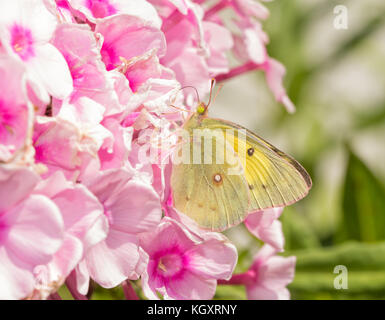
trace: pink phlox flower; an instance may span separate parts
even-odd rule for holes
[[[257,211],[248,215],[244,223],[248,230],[259,239],[275,248],[278,251],[283,251],[284,245],[284,236],[282,230],[282,224],[278,219],[282,212],[284,208],[274,208],[266,210]]]
[[[73,88],[72,79],[66,62],[64,58],[61,54],[50,42],[58,22],[56,18],[47,8],[44,1],[40,0],[15,0],[13,1],[2,1],[0,4],[0,11],[5,13],[0,16],[0,32],[1,46],[7,53],[23,62],[25,66],[29,83],[34,93],[36,99],[47,104],[49,103],[49,95],[62,99],[66,97],[72,92]]]
[[[27,151],[31,145],[33,117],[33,112],[31,104],[27,100],[25,77],[25,70],[22,64],[10,57],[0,56],[0,85],[1,89],[0,94],[0,161],[5,162],[19,162],[28,162]]]
[[[46,177],[56,171],[62,171],[69,180],[74,181],[80,176],[91,160],[97,157],[97,144],[93,139],[88,136],[82,136],[81,129],[72,122],[65,119],[38,116],[34,125],[34,130],[33,145],[35,149],[35,162],[45,166],[47,170],[43,176]]]
[[[223,235],[216,233],[204,233],[196,234],[169,217],[165,217],[156,229],[140,236],[140,245],[149,256],[149,262],[146,270],[142,277],[142,283],[143,291],[149,299],[158,299],[157,291],[166,299],[211,299],[215,294],[217,279],[227,279],[231,276],[237,260],[237,253],[235,248]]]
[[[125,14],[139,17],[152,24],[157,27],[160,27],[161,21],[155,8],[146,0],[68,0],[68,2],[74,10],[78,11],[88,19],[91,23],[96,23],[104,18],[116,15]]]
[[[141,56],[155,49],[157,50],[157,56],[163,56],[166,50],[166,45],[164,37],[161,31],[157,28],[148,24],[143,20],[137,17],[126,15],[120,15],[107,18],[96,25],[95,31],[99,33],[105,38],[101,50],[102,59],[106,66],[107,70],[112,70],[120,66],[126,61],[130,61],[130,59]]]
[[[49,263],[62,244],[64,235],[64,225],[60,211],[56,204],[45,195],[31,193],[41,178],[28,168],[7,168],[3,165],[0,169],[0,262],[0,299],[19,299],[26,298],[33,290],[35,283],[33,271],[36,266]]]
[[[191,5],[191,1],[187,0],[149,0],[149,1],[156,9],[158,13],[162,18],[166,18],[177,9],[180,12],[185,15],[187,14],[188,10]]]
[[[106,107],[105,114],[108,115],[122,112],[125,108],[119,103],[119,98],[115,90],[113,78],[107,72],[104,64],[101,59],[100,48],[101,50],[102,41],[96,37],[87,25],[65,24],[61,24],[56,30],[52,42],[60,51],[66,60],[70,70],[74,86],[74,90],[71,95],[67,99],[71,104],[81,97],[87,97]],[[53,105],[53,115],[57,114],[63,101],[54,98]]]
[[[105,128],[109,130],[113,135],[109,138],[105,139],[103,144],[99,150],[98,155],[100,163],[100,168],[103,170],[118,168],[125,166],[126,162],[128,161],[128,157],[131,150],[131,146],[133,133],[133,128],[129,126],[128,127],[122,126],[119,120],[114,117],[105,117],[101,123]]]
[[[203,24],[204,34],[204,38],[210,53],[206,60],[209,70],[210,76],[214,77],[219,74],[229,72],[229,63],[227,53],[233,48],[234,44],[233,38],[230,31],[220,24],[209,21],[204,21]]]
[[[296,109],[295,106],[288,96],[285,89],[283,85],[283,78],[286,72],[285,67],[278,61],[270,57],[264,65],[265,74],[267,83],[270,89],[273,93],[276,100],[284,105],[289,113],[293,113]]]
[[[74,124],[80,132],[83,146],[83,151],[87,151],[91,154],[95,156],[106,139],[110,139],[113,137],[112,133],[101,124],[105,111],[105,107],[93,100],[86,97],[81,97],[74,104],[64,103],[57,116],[57,120],[65,120]]]
[[[233,35],[235,44],[233,49],[233,53],[240,62],[246,62],[250,61],[256,64],[263,64],[268,58],[266,47],[268,40],[266,33],[262,30],[262,26],[260,22],[256,21],[251,25],[242,20],[237,22],[237,26],[241,31],[241,35],[237,34]]]
[[[76,23],[80,20],[76,17],[77,14],[71,7],[68,2],[68,0],[44,0],[47,8],[53,15],[57,16],[59,21],[63,23],[65,22],[70,23]]]
[[[211,76],[206,60],[210,55],[210,51],[206,42],[205,43],[204,28],[202,22],[203,11],[198,5],[191,5],[186,15],[176,10],[168,17],[164,21],[162,28],[166,38],[167,44],[167,54],[161,59],[161,63],[171,69],[175,72],[176,79],[180,82],[182,86],[194,86],[202,97],[209,92]],[[195,97],[195,91],[191,90],[184,90],[187,99],[190,94]]]
[[[285,300],[290,299],[290,294],[286,286],[291,283],[294,277],[296,258],[295,256],[287,257],[277,256],[274,248],[268,245],[264,245],[259,251],[255,257],[252,265],[249,270],[252,275],[246,284],[246,291],[249,299],[258,300]]]
[[[104,38],[103,45],[101,51],[103,61],[110,72],[118,70],[126,76],[130,90],[137,94],[129,96],[131,105],[135,106],[144,105],[154,109],[154,105],[161,103],[163,109],[166,103],[179,85],[175,80],[174,74],[169,70],[160,64],[159,59],[166,53],[166,42],[163,34],[159,29],[147,24],[141,19],[131,16],[122,15],[106,19],[96,25],[96,31],[100,33]],[[132,43],[136,44],[134,47]]]
[[[258,1],[252,0],[231,0],[231,4],[232,6],[235,10],[243,19],[252,20],[252,18],[256,18],[262,20],[267,19],[269,16],[269,12],[267,8]]]
[[[54,254],[53,258],[48,264],[37,266],[34,270],[36,282],[33,298],[46,298],[51,293],[56,291],[64,282],[66,278],[82,259],[84,255],[92,246],[105,239],[108,231],[108,223],[107,219],[103,213],[103,207],[94,195],[83,185],[79,184],[75,184],[66,180],[62,172],[56,172],[46,180],[40,182],[33,192],[37,194],[42,194],[50,198],[58,207],[61,213],[64,223],[64,240],[62,245],[58,251]]]
[[[143,271],[147,257],[139,247],[138,234],[154,229],[161,219],[161,210],[159,197],[152,187],[147,183],[132,169],[121,169],[104,171],[95,178],[84,182],[104,207],[104,214],[107,218],[109,225],[109,231],[106,239],[100,242],[88,250],[84,259],[82,274],[87,274],[103,287],[109,288],[117,286],[126,279],[137,279]],[[83,290],[86,286],[82,284],[78,290]]]

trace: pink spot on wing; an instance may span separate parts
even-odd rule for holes
[[[86,6],[89,8],[95,18],[103,18],[114,14],[118,12],[117,11],[115,7],[107,0],[87,0]]]
[[[18,54],[21,59],[25,61],[34,56],[34,40],[32,34],[30,30],[18,24],[14,24],[10,29],[11,37],[11,45],[15,53]]]

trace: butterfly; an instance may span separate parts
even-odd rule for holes
[[[186,121],[182,127],[187,134],[188,144],[184,143],[189,153],[187,157],[188,161],[181,161],[172,164],[171,181],[173,203],[175,208],[196,222],[200,227],[213,231],[223,231],[244,221],[249,213],[270,208],[281,207],[295,203],[307,195],[312,185],[312,181],[308,173],[297,161],[251,131],[232,122],[207,117],[208,109],[211,99],[211,93],[208,105],[200,101],[195,112]],[[214,132],[223,134],[215,136],[214,143],[210,147],[209,155],[214,161],[202,161],[207,150],[204,146],[206,142],[202,143],[201,136],[193,134],[198,131],[209,133]],[[225,151],[226,161],[218,161],[214,158],[223,147]],[[201,159],[197,162],[193,158],[194,151]],[[240,132],[244,134],[241,142]],[[181,153],[180,147],[177,152]]]

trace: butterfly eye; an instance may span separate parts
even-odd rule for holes
[[[247,151],[248,155],[251,156],[254,154],[254,148],[249,148]]]
[[[203,115],[205,113],[206,109],[204,104],[202,103],[200,103],[197,108],[197,113],[201,115]]]

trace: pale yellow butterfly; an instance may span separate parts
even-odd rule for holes
[[[296,202],[306,196],[312,185],[311,178],[304,168],[295,160],[252,132],[232,122],[207,117],[208,105],[201,102],[198,106],[196,112],[189,117],[183,126],[189,137],[189,161],[173,164],[172,169],[171,182],[174,207],[198,223],[200,227],[214,231],[222,231],[238,224],[244,220],[249,213],[270,208],[287,206]],[[216,138],[212,151],[212,157],[216,156],[216,149],[232,145],[231,152],[226,152],[226,161],[218,163],[204,163],[203,144],[199,141],[194,140],[194,133],[197,129],[223,132],[223,139]],[[201,148],[199,152],[202,156],[199,163],[194,163],[192,156],[196,147]],[[238,135],[239,129],[247,134],[244,143],[239,143]],[[244,171],[240,174],[229,174],[229,170],[240,167]]]

